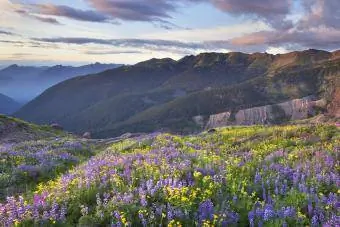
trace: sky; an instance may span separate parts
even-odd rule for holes
[[[48,65],[59,64],[78,65],[97,62],[132,64],[152,58],[170,58],[179,59],[186,55],[197,54],[203,52],[223,52],[238,51],[250,53],[257,52],[266,52],[274,54],[313,48],[331,51],[340,49],[340,0],[0,0],[0,68],[13,63],[24,65]]]

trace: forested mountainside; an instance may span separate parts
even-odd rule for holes
[[[292,103],[297,99],[308,100],[320,103],[308,109],[308,113],[297,118],[308,117],[321,113],[339,117],[339,97],[340,51],[330,52],[311,49],[305,51],[274,55],[263,53],[246,54],[237,52],[227,53],[205,53],[194,56],[187,56],[177,61],[170,59],[153,59],[130,66],[125,66],[94,75],[67,80],[49,89],[17,112],[15,116],[38,123],[44,123],[57,122],[69,130],[76,132],[90,131],[99,137],[104,137],[117,135],[127,132],[148,132],[158,130],[172,131],[181,133],[194,131],[206,126],[211,115],[230,112],[226,125],[238,124],[242,111],[247,113],[246,120],[241,121],[241,124],[258,123],[280,123],[294,119],[292,113],[302,107],[287,104],[278,105],[285,102]],[[258,113],[248,110],[254,107],[262,107],[270,105],[270,110],[263,111],[268,117],[258,117]],[[196,117],[200,118],[200,125],[195,121]]]

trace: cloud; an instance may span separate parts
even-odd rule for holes
[[[57,25],[61,25],[61,23],[57,20],[55,18],[45,17],[37,16],[25,10],[19,9],[21,10],[16,10],[16,14],[17,13],[23,16],[32,18],[40,21],[46,23]]]
[[[47,48],[51,48],[55,49],[57,48],[57,44],[45,43],[34,41],[28,41],[12,40],[8,40],[0,39],[0,43],[2,43],[12,45],[18,47],[27,47],[42,48],[46,49]]]
[[[84,52],[84,54],[91,55],[108,55],[125,54],[141,54],[145,52],[139,51],[125,51],[113,50],[111,51],[88,51]]]
[[[98,22],[106,22],[110,19],[105,15],[96,11],[90,10],[82,10],[63,5],[41,4],[33,4],[35,5],[30,5],[31,11],[32,12],[37,14],[55,16],[66,17],[72,19],[81,21]]]
[[[79,45],[86,44],[90,44],[111,45],[117,47],[131,47],[146,48],[157,47],[178,48],[197,49],[202,48],[202,44],[198,43],[190,42],[185,42],[169,40],[153,39],[101,39],[91,38],[73,37],[69,38],[65,37],[59,37],[55,38],[33,38],[34,41],[37,41],[51,43],[77,44]]]
[[[238,46],[258,46],[262,45],[267,46],[272,46],[276,47],[280,46],[287,47],[291,47],[295,48],[299,46],[301,48],[318,48],[323,49],[332,50],[336,49],[340,47],[340,30],[329,28],[322,28],[324,29],[307,30],[303,31],[293,30],[287,31],[283,33],[279,31],[271,31],[259,32],[246,35],[241,37],[235,38],[229,41],[231,45]]]
[[[186,42],[174,40],[150,39],[102,39],[88,38],[74,37],[70,38],[64,37],[58,37],[54,38],[33,38],[32,40],[38,42],[66,44],[80,45],[89,44],[112,46],[116,48],[132,48],[138,51],[141,50],[146,51],[144,50],[150,51],[170,53],[181,55],[195,54],[201,52],[214,51],[221,52],[225,52],[231,50],[248,52],[259,51],[261,50],[257,47],[255,48],[252,46],[235,46],[228,41],[222,40],[205,41],[197,42]]]
[[[237,46],[245,46],[249,47],[262,46],[266,48],[270,46],[277,47],[283,47],[287,49],[292,49],[315,48],[331,50],[338,49],[340,46],[340,1],[336,0],[300,0],[304,9],[304,12],[301,18],[292,25],[294,26],[283,29],[276,29],[269,31],[263,31],[247,34],[240,37],[229,40],[230,44]]]
[[[90,4],[92,6],[98,11],[109,15],[113,18],[130,21],[161,21],[167,18],[171,18],[169,13],[175,11],[176,7],[174,4],[177,0],[109,0],[87,0]]]
[[[292,26],[292,22],[286,19],[287,16],[290,12],[292,5],[292,0],[231,0],[207,0],[210,2],[216,7],[221,10],[225,12],[231,13],[237,15],[253,15],[263,20],[275,28],[279,28],[279,29],[291,27]]]
[[[178,28],[180,26],[171,23],[173,13],[184,7],[189,7],[195,4],[201,3],[210,4],[216,8],[224,12],[236,15],[250,15],[262,20],[269,24],[275,28],[287,28],[292,26],[292,22],[286,19],[290,11],[293,0],[280,0],[278,1],[266,0],[183,0],[85,0],[93,10],[83,10],[64,5],[44,4],[24,4],[24,1],[21,1],[22,6],[30,8],[30,13],[45,15],[66,17],[71,19],[90,22],[131,21],[151,22],[157,26],[166,29]]]
[[[0,54],[2,56],[6,56],[6,59],[9,60],[17,60],[24,59],[28,57],[35,56],[33,57],[40,56],[47,56],[43,54],[24,53],[14,53],[12,54]]]
[[[12,36],[17,34],[10,32],[4,30],[0,30],[0,36],[2,34],[3,35],[7,35]]]
[[[226,50],[250,52],[268,50],[269,47],[276,50],[286,50],[294,48],[316,48],[332,50],[340,47],[340,0],[334,0],[228,0],[84,0],[92,10],[84,10],[76,9],[69,6],[61,6],[49,4],[37,4],[29,5],[28,13],[33,17],[48,16],[53,16],[53,18],[42,17],[50,23],[59,23],[54,17],[64,17],[81,21],[110,23],[120,21],[146,21],[164,29],[181,28],[171,22],[173,13],[184,6],[190,6],[194,4],[209,4],[222,11],[235,16],[245,16],[246,21],[252,21],[247,26],[255,29],[241,27],[242,32],[235,28],[233,34],[222,29],[215,33],[197,29],[192,31],[190,35],[182,30],[167,32],[165,36],[148,34],[138,39],[107,39],[80,37],[67,37],[33,38],[32,40],[39,43],[54,43],[82,45],[84,44],[103,45],[117,47],[138,49],[182,54],[200,51],[222,51]],[[302,9],[299,16],[293,19],[292,13],[295,3],[301,3]],[[93,52],[88,53],[96,55],[115,54],[115,51]],[[229,37],[224,40],[215,37]],[[164,37],[169,40],[158,39],[158,37]],[[191,40],[186,42],[177,40]]]
[[[318,26],[324,26],[333,28],[340,29],[340,0],[302,0],[303,6],[306,12],[305,16],[301,20],[299,23],[299,29],[303,29],[307,28],[311,26],[317,27]]]

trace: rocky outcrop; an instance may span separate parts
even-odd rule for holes
[[[322,99],[317,101],[313,96],[309,96],[300,99],[296,99],[289,101],[273,105],[269,105],[251,108],[240,110],[236,113],[233,119],[231,119],[232,116],[230,111],[212,115],[210,115],[209,119],[205,127],[209,129],[210,128],[222,127],[229,125],[242,125],[265,124],[270,124],[281,123],[292,120],[296,120],[305,119],[316,114],[316,107],[323,108],[326,106],[326,101]]]
[[[334,86],[330,92],[330,101],[327,107],[328,114],[331,116],[338,118],[340,118],[340,78],[336,81],[332,81],[334,85]]]
[[[193,120],[195,123],[197,125],[203,128],[205,124],[204,120],[204,116],[198,115],[199,116],[195,116],[194,115]]]
[[[92,138],[92,134],[89,132],[85,132],[82,137],[85,139],[91,139]]]
[[[315,101],[313,97],[309,96],[304,98],[292,100],[274,105],[269,105],[258,107],[251,108],[238,111],[235,116],[235,123],[242,125],[263,124],[280,123],[291,120],[298,120],[305,119],[311,116],[315,115],[315,107],[324,107],[326,104],[324,100],[319,100]]]
[[[333,94],[333,96],[334,96],[332,101],[330,105],[330,109],[329,110],[331,115],[337,118],[340,118],[340,88],[337,88]]]
[[[46,128],[33,125],[15,118],[5,116],[0,114],[0,144],[9,144],[32,140],[38,140],[44,138],[56,137],[56,133],[50,130],[46,130]]]
[[[229,124],[229,120],[231,115],[231,112],[226,112],[218,114],[210,115],[209,119],[206,125],[206,128],[213,128],[218,127],[225,126]]]
[[[53,123],[49,125],[51,126],[50,127],[56,130],[63,130],[63,127],[57,123]]]

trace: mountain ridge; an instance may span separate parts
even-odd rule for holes
[[[191,118],[198,115],[210,115],[230,111],[234,113],[239,110],[253,107],[278,103],[313,95],[320,99],[325,97],[328,103],[334,103],[332,109],[326,106],[323,111],[331,113],[337,109],[338,95],[328,94],[327,90],[331,88],[336,91],[339,86],[340,60],[338,53],[311,49],[305,51],[276,55],[265,53],[244,54],[239,52],[223,53],[203,53],[196,56],[187,56],[177,61],[168,58],[162,59],[151,59],[132,66],[125,66],[103,72],[93,76],[86,76],[65,81],[51,88],[17,112],[16,116],[38,123],[46,123],[50,121],[60,122],[66,128],[74,132],[91,131],[101,137],[117,135],[127,132],[147,132],[162,129],[180,132],[198,130]],[[38,112],[41,108],[45,109],[44,113]]]
[[[123,65],[117,64],[104,64],[97,63],[80,66],[69,66],[57,65],[49,67],[45,66],[22,66],[15,64],[9,66],[5,68],[0,70],[0,92],[6,95],[11,97],[17,101],[21,103],[26,103],[42,93],[45,89],[63,81],[77,76],[93,74],[94,73],[98,73],[105,70],[118,67]],[[26,90],[23,94],[22,90]]]
[[[11,98],[0,93],[0,114],[11,114],[13,113],[20,108],[21,105]]]

